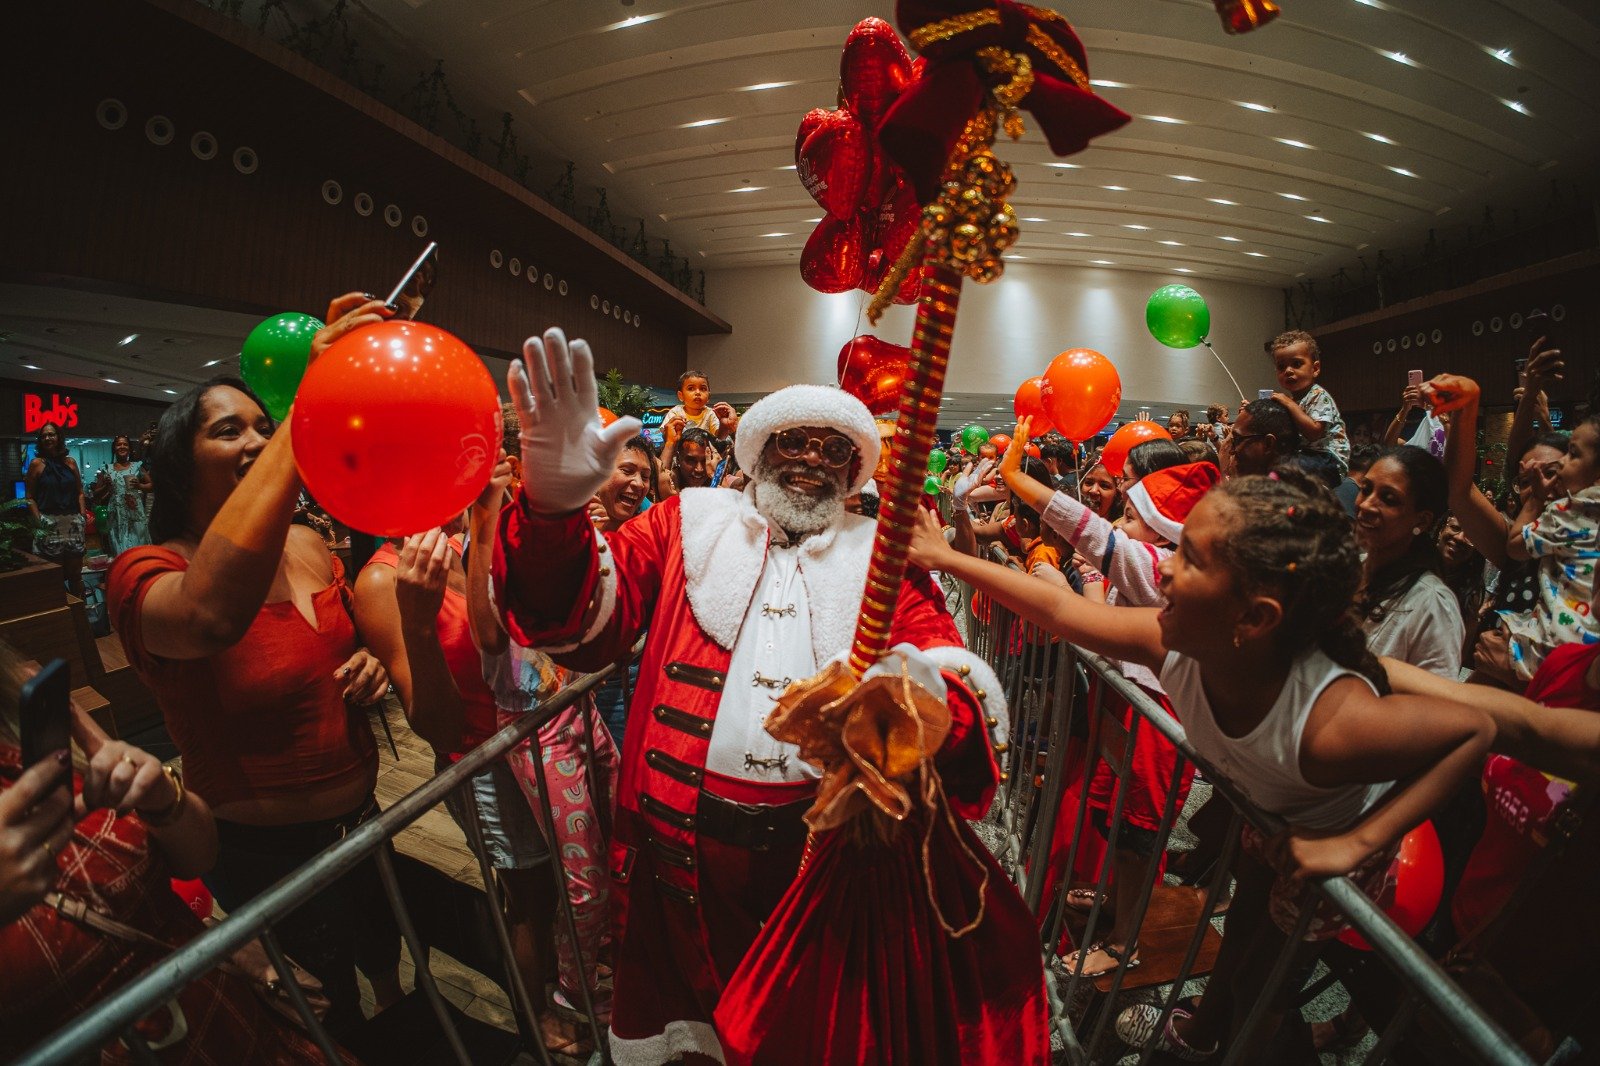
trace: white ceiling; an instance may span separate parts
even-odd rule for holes
[[[1586,181],[1600,126],[1600,2],[1580,0],[1281,0],[1283,17],[1246,37],[1225,36],[1209,0],[1083,0],[1058,6],[1084,38],[1098,91],[1137,118],[1058,168],[1036,131],[1001,152],[1018,170],[1015,211],[1026,220],[1015,254],[1042,262],[1184,272],[1274,286],[1352,265],[1358,252],[1420,244],[1429,227],[1479,223],[1487,202],[1542,204],[1548,179],[1560,175]],[[548,149],[577,162],[581,181],[606,188],[618,221],[638,216],[704,269],[795,260],[819,214],[792,169],[794,130],[806,109],[835,104],[840,46],[853,23],[867,15],[893,16],[887,0],[361,0],[364,7],[420,54],[442,57],[454,88],[495,112],[508,111]]]

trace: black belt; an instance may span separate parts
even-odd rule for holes
[[[695,822],[699,835],[727,844],[763,853],[777,846],[803,843],[808,831],[802,817],[814,801],[810,798],[780,805],[750,804],[738,803],[701,791]]]

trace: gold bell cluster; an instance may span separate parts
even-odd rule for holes
[[[1018,240],[1019,232],[1016,216],[1005,199],[1015,190],[1015,180],[1010,167],[985,146],[967,157],[961,177],[944,182],[939,197],[924,208],[923,227],[927,256],[978,282],[989,283],[1001,276],[1003,269],[1002,254]]]

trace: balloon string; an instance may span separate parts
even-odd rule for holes
[[[1202,339],[1201,343],[1209,350],[1227,375],[1240,397],[1241,401],[1247,400],[1247,398],[1229,369],[1215,350],[1209,339]]]

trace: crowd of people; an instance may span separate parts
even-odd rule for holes
[[[659,452],[634,419],[596,420],[592,353],[552,329],[512,364],[501,461],[475,504],[443,526],[383,545],[352,579],[307,514],[287,422],[276,424],[243,380],[217,377],[176,400],[135,460],[126,436],[104,487],[88,486],[47,426],[27,486],[70,584],[88,494],[116,504],[110,610],[130,663],[154,693],[183,764],[181,776],[77,716],[77,752],[21,766],[15,717],[21,666],[0,661],[0,1051],[19,1051],[201,929],[164,888],[166,877],[202,875],[223,911],[235,910],[376,813],[377,748],[365,708],[392,692],[441,769],[560,690],[572,674],[643,656],[453,797],[450,814],[488,850],[515,954],[551,1051],[591,1052],[575,1008],[592,1000],[619,1063],[738,1059],[754,1039],[792,1049],[782,1061],[849,1061],[811,1014],[725,998],[774,957],[766,926],[813,851],[804,820],[822,771],[761,727],[780,694],[850,649],[894,428],[841,390],[795,385],[736,413],[696,370],[682,375]],[[1208,763],[1292,829],[1274,839],[1245,831],[1221,951],[1204,993],[1171,1013],[1136,1004],[1115,1022],[1124,1041],[1199,1061],[1230,1045],[1287,937],[1304,938],[1269,1018],[1292,1016],[1290,997],[1344,927],[1304,878],[1344,873],[1377,898],[1403,835],[1431,818],[1445,854],[1445,897],[1419,942],[1439,958],[1500,928],[1562,923],[1563,935],[1512,984],[1533,1020],[1516,1035],[1550,1049],[1586,1026],[1584,960],[1600,933],[1578,890],[1547,887],[1596,862],[1592,828],[1561,848],[1600,763],[1600,638],[1593,567],[1600,556],[1600,411],[1556,434],[1544,395],[1572,365],[1541,340],[1530,354],[1507,454],[1512,490],[1494,499],[1476,485],[1480,386],[1452,373],[1409,386],[1381,444],[1351,441],[1311,335],[1291,330],[1265,345],[1279,384],[1269,396],[1168,419],[1169,436],[1106,458],[1021,421],[1006,446],[952,455],[921,516],[894,616],[892,665],[949,706],[950,732],[934,757],[952,812],[981,818],[999,784],[1009,730],[999,677],[964,646],[933,573],[976,590],[975,611],[999,602],[1050,634],[1105,655],[1177,720]],[[898,971],[936,1061],[957,1062],[962,1047],[1005,1049],[1004,1061],[1048,1061],[1042,971],[1025,908],[985,852],[988,961],[975,1003],[928,989],[929,975]],[[1139,733],[1126,787],[1103,764],[1084,767],[1095,835],[1123,816],[1106,899],[1051,869],[1066,906],[1112,915],[1097,943],[1066,946],[1068,968],[1097,976],[1140,965],[1132,920],[1179,758],[1149,729]],[[371,860],[297,909],[277,930],[286,952],[323,982],[335,1037],[362,1024],[358,968],[381,1011],[400,997],[399,937]],[[211,1060],[301,1061],[307,1036],[220,970],[173,1002]],[[1351,1010],[1313,1035],[1319,1049],[1347,1044],[1395,1009],[1382,975],[1351,970]],[[334,301],[311,354],[390,312],[355,292]],[[1225,842],[1201,832],[1195,855],[1171,855],[1171,872],[1203,868]],[[146,935],[121,941],[81,916],[85,908]],[[1267,1024],[1242,1060],[1259,1062],[1280,1026]],[[833,996],[870,998],[841,973]],[[1522,881],[1547,889],[1529,914]]]

